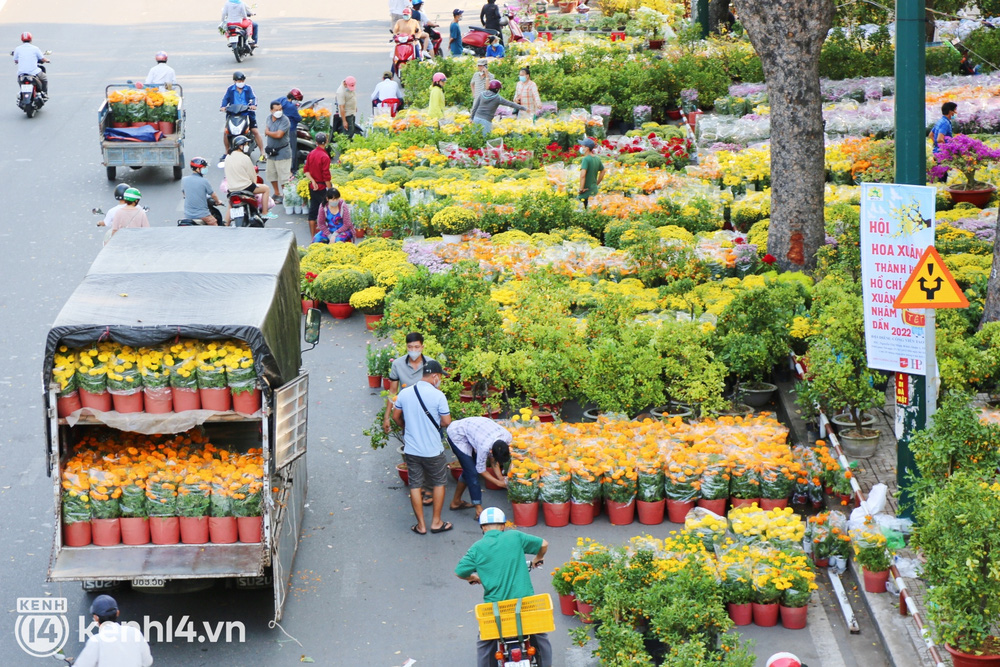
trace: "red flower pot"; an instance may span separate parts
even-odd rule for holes
[[[121,532],[121,540],[123,544],[130,545],[144,545],[150,543],[150,535],[149,520],[144,517],[122,517],[120,520]]]
[[[484,487],[488,490],[493,490],[497,491],[501,490],[505,490],[505,487],[500,486],[489,480],[490,479],[483,478],[482,481]]]
[[[687,513],[696,506],[696,501],[694,500],[684,502],[667,499],[666,506],[667,510],[668,520],[673,523],[684,524]]]
[[[880,572],[871,572],[862,567],[863,572],[864,586],[865,591],[871,593],[886,593],[886,585],[890,572],[888,569]]]
[[[672,109],[666,109],[666,114],[668,119],[673,120],[680,120],[682,112],[679,108],[674,108]]]
[[[595,518],[600,515],[603,505],[603,499],[599,497],[594,500],[592,504],[594,508],[594,514]]]
[[[779,612],[779,605],[775,603],[766,604],[752,603],[752,612],[754,624],[763,627],[772,627],[777,624]]]
[[[83,407],[80,396],[79,391],[72,391],[65,395],[57,396],[57,414],[59,418],[63,418]]]
[[[821,557],[823,558],[817,557],[814,552],[813,556],[813,560],[816,567],[829,567],[829,557]]]
[[[699,499],[697,502],[697,506],[708,510],[721,517],[725,517],[726,513],[726,506],[729,499],[724,498],[720,499]]]
[[[101,412],[110,412],[112,409],[112,399],[110,394],[106,391],[99,393],[92,393],[81,388],[79,391],[82,407],[89,408]]]
[[[805,628],[807,621],[808,606],[796,607],[787,607],[783,605],[779,605],[780,609],[780,614],[782,626],[787,629],[797,630]]]
[[[208,542],[209,536],[208,516],[202,516],[200,517],[179,517],[180,538],[182,543],[187,544],[204,544]]]
[[[704,113],[699,110],[688,112],[687,117],[688,123],[691,129],[692,134],[695,133],[698,117]]]
[[[310,309],[318,307],[320,302],[318,300],[306,299],[301,299],[302,310],[303,314],[307,314]]]
[[[261,542],[262,536],[262,516],[254,517],[238,517],[237,520],[239,536],[240,543],[257,543]]]
[[[374,330],[376,325],[379,321],[383,319],[384,315],[382,314],[374,314],[376,315],[365,314],[364,317],[367,330],[372,331]]]
[[[381,232],[381,236],[384,238],[392,238],[393,234],[394,233],[390,230],[385,230]]]
[[[385,377],[382,380],[382,388],[387,391],[390,389],[391,385],[391,381],[389,378]]]
[[[560,610],[563,616],[573,616],[576,611],[576,597],[571,593],[569,594],[560,594],[559,596]]]
[[[730,498],[732,508],[744,507],[748,507],[753,504],[760,505],[760,498],[743,499],[737,498]]]
[[[460,479],[463,473],[463,469],[458,461],[453,461],[448,463],[448,467],[452,477],[457,481]]]
[[[964,653],[953,648],[949,645],[945,643],[945,648],[952,657],[954,667],[1000,667],[1000,655],[993,654],[977,655]]]
[[[355,228],[354,237],[358,240],[364,239],[367,233],[367,229]]]
[[[129,127],[130,124],[125,122],[112,121],[111,125],[112,125],[113,128],[117,128],[117,129]]]
[[[981,209],[985,207],[989,202],[996,190],[992,185],[987,188],[978,190],[964,190],[947,188],[949,194],[955,203],[969,203]]]
[[[234,411],[241,414],[249,415],[253,415],[261,410],[261,388],[255,388],[247,392],[232,392],[232,402]]]
[[[152,543],[166,545],[178,543],[180,538],[180,530],[178,517],[149,517],[149,525]]]
[[[525,503],[512,503],[513,516],[513,520],[516,526],[521,527],[532,527],[536,525],[538,520],[539,501]]]
[[[760,502],[760,508],[765,511],[775,509],[782,509],[788,506],[788,498],[778,500],[762,498]]]
[[[569,524],[570,510],[570,502],[560,503],[542,503],[543,514],[546,526],[551,527],[563,527]]]
[[[329,313],[336,319],[347,319],[353,314],[354,310],[348,303],[327,303],[326,305]]]
[[[200,388],[199,391],[202,409],[220,412],[230,411],[231,407],[231,390],[227,387],[219,388]]]
[[[172,389],[169,387],[156,388],[144,387],[143,394],[144,412],[152,414],[160,414],[172,412],[173,408]]]
[[[173,407],[175,412],[180,412],[190,410],[197,410],[201,409],[201,402],[199,390],[195,389],[177,388],[172,388]]]
[[[113,519],[91,519],[92,541],[93,544],[99,546],[115,546],[121,544],[121,530],[120,521],[117,517]]]
[[[584,503],[570,502],[570,522],[574,525],[588,525],[592,523],[595,517],[595,509],[592,503]]]
[[[607,500],[606,505],[609,520],[612,525],[630,525],[634,520],[635,510],[636,504],[634,500],[627,503],[623,503]]]
[[[238,523],[236,517],[208,517],[209,542],[216,544],[229,544],[237,542],[238,538]]]
[[[396,465],[397,472],[402,481],[404,485],[409,485],[408,468],[406,463],[401,463]]]
[[[380,375],[368,375],[369,388],[376,389],[380,388],[382,383],[382,379]]]
[[[587,624],[591,624],[593,621],[591,617],[594,608],[593,605],[584,603],[578,599],[576,601],[576,611],[579,616],[582,623]]]
[[[92,534],[91,521],[84,521],[67,524],[63,524],[63,542],[66,547],[81,547],[91,544]]]
[[[663,522],[665,511],[666,501],[662,500],[651,502],[637,500],[637,513],[639,523],[646,525],[658,525]]]
[[[114,410],[120,413],[139,413],[143,411],[143,394],[141,390],[128,394],[111,393]]]
[[[738,604],[732,603],[727,603],[727,611],[729,616],[736,626],[742,626],[750,625],[753,621],[753,612],[751,603]]]
[[[159,130],[165,134],[171,134],[175,133],[175,123],[167,121],[159,121]]]

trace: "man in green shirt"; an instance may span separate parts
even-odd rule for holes
[[[472,546],[458,564],[455,570],[456,575],[472,584],[482,584],[484,588],[484,602],[490,603],[535,595],[524,554],[535,554],[531,567],[535,568],[541,565],[548,546],[547,540],[515,530],[505,530],[506,520],[504,513],[498,508],[490,507],[483,510],[479,519],[483,537]],[[477,666],[484,667],[495,665],[496,640],[479,640],[477,647]],[[537,654],[542,667],[552,667],[551,645],[545,633],[532,635],[532,643],[537,649]]]
[[[579,196],[583,201],[584,207],[588,207],[590,197],[598,194],[600,184],[606,173],[602,161],[592,153],[597,144],[590,138],[585,138],[581,144],[580,152],[583,156],[581,163],[580,185]]]

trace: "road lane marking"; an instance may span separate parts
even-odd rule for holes
[[[831,627],[830,622],[825,610],[823,603],[820,599],[810,612],[813,617],[807,625],[820,661],[820,667],[847,667]]]

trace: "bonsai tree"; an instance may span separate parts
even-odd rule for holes
[[[583,394],[595,403],[601,412],[623,413],[632,416],[651,406],[660,405],[665,400],[662,373],[663,362],[653,343],[653,330],[645,323],[631,322],[622,325],[616,336],[609,336],[593,340],[589,355],[583,366],[581,387]]]
[[[656,335],[654,344],[662,359],[664,390],[668,399],[690,406],[697,416],[705,411],[722,409],[726,403],[723,397],[727,370],[724,364],[716,359],[708,343],[709,336],[698,322],[677,322],[668,320],[661,323]]]
[[[933,155],[936,165],[930,169],[930,174],[934,180],[946,181],[949,169],[957,169],[965,179],[965,183],[955,186],[955,190],[980,190],[990,188],[990,184],[981,182],[976,179],[976,172],[1000,160],[1000,149],[991,148],[981,141],[970,136],[959,134],[944,142],[938,152]]]

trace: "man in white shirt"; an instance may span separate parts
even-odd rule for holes
[[[91,605],[91,614],[99,626],[98,632],[89,638],[83,651],[73,664],[77,667],[149,667],[154,663],[148,643],[137,628],[115,622],[119,614],[117,602],[110,595],[99,595]]]
[[[381,81],[374,89],[371,98],[373,107],[387,100],[399,100],[400,104],[397,106],[401,107],[404,96],[404,92],[397,82],[394,80],[391,72],[385,72]]]
[[[43,52],[32,44],[32,36],[30,32],[22,32],[21,37],[22,44],[13,50],[12,54],[17,67],[17,75],[25,74],[35,77],[39,82],[42,95],[47,96],[47,74],[41,69],[40,64],[49,62],[44,56]]]
[[[403,9],[410,7],[410,0],[389,0],[389,10],[392,24],[395,25],[398,21],[403,19]]]
[[[229,24],[240,24],[245,28],[252,27],[251,40],[252,44],[257,45],[259,26],[257,22],[249,20],[253,14],[242,0],[228,0],[222,9],[222,17],[223,27]]]
[[[156,59],[157,65],[153,66],[147,75],[145,82],[145,86],[165,86],[169,89],[177,83],[174,69],[167,65],[168,56],[166,52],[161,51],[156,54]]]

